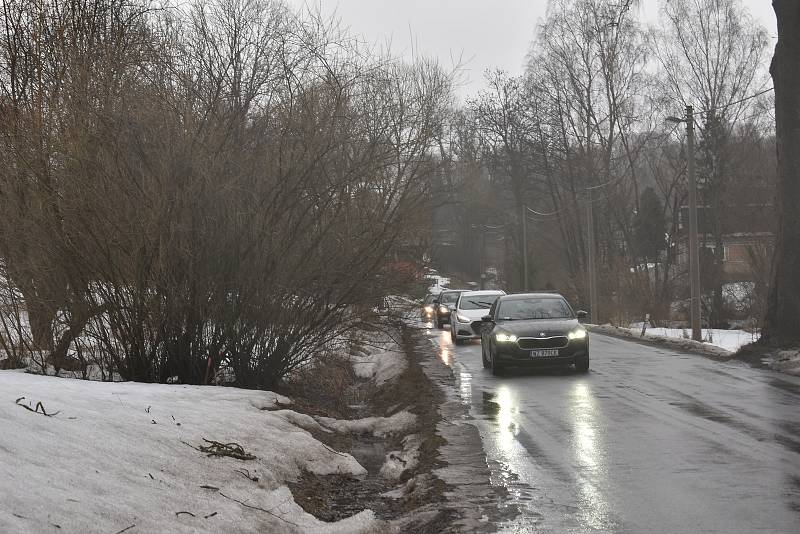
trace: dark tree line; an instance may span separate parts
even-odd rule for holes
[[[675,0],[663,3],[659,22],[648,28],[637,19],[636,3],[601,0],[553,0],[532,44],[526,73],[516,78],[503,72],[486,73],[487,89],[467,103],[452,137],[455,156],[447,168],[455,181],[453,193],[462,206],[454,218],[470,222],[457,225],[456,249],[463,257],[486,255],[470,236],[473,225],[495,229],[502,241],[483,262],[464,262],[465,276],[476,277],[475,266],[492,262],[510,290],[522,289],[523,250],[527,248],[529,288],[555,287],[588,308],[590,259],[594,260],[600,304],[599,320],[621,322],[640,319],[647,312],[660,321],[685,316],[688,292],[685,207],[687,203],[686,149],[683,128],[664,119],[681,114],[689,103],[697,110],[696,164],[704,225],[702,230],[704,322],[720,327],[745,312],[734,311],[727,291],[739,280],[725,270],[725,236],[738,233],[770,233],[773,224],[771,202],[775,176],[774,144],[766,68],[767,35],[739,1]],[[744,244],[755,258],[747,293],[755,303],[746,313],[760,315],[768,282],[764,268],[756,269],[766,255],[765,243]],[[527,223],[527,247],[522,246],[522,213]],[[472,193],[483,186],[488,190],[479,203]],[[460,176],[480,176],[484,179],[458,182]],[[590,248],[589,220],[593,223],[594,246]]]

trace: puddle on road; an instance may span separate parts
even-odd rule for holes
[[[482,397],[483,401],[481,405],[482,413],[490,418],[496,419],[496,417],[500,411],[500,405],[494,400],[496,396],[485,391],[482,391]]]

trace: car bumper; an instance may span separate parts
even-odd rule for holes
[[[495,355],[497,363],[508,366],[533,367],[551,367],[571,365],[576,363],[585,361],[589,354],[588,343],[572,343],[566,347],[560,348],[557,356],[543,357],[532,357],[530,350],[521,349],[515,345],[504,346],[498,343]]]
[[[468,339],[481,339],[480,331],[481,321],[474,321],[470,323],[463,323],[454,318],[451,323],[455,332],[457,338],[465,340]]]

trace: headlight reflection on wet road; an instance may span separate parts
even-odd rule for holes
[[[516,419],[516,415],[519,411],[512,392],[507,386],[502,385],[497,388],[495,396],[493,400],[497,405],[497,413],[496,418],[498,426],[498,430],[497,443],[500,449],[507,457],[512,455],[517,448],[516,439],[519,429]]]
[[[443,363],[449,367],[452,366],[453,361],[452,357],[452,353],[448,347],[441,347],[440,351],[439,356]]]
[[[573,438],[572,443],[578,463],[578,485],[581,503],[581,523],[593,529],[607,528],[614,523],[609,505],[604,496],[602,488],[604,480],[607,475],[607,458],[603,457],[605,452],[598,433],[595,401],[590,388],[585,382],[576,382],[571,389],[569,412]]]
[[[467,372],[465,368],[459,364],[455,374],[456,382],[456,386],[459,391],[459,396],[462,404],[469,406],[472,401],[472,377],[471,373]]]
[[[443,331],[440,331],[438,335],[439,338],[438,343],[439,352],[439,356],[443,363],[449,367],[452,367],[453,362],[453,358],[452,347],[449,342],[450,340],[450,334]]]

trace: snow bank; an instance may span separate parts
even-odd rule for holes
[[[371,417],[353,420],[341,420],[324,417],[318,417],[317,420],[322,426],[340,433],[369,434],[381,438],[390,435],[397,435],[402,434],[412,429],[417,424],[416,415],[407,411],[401,411],[390,417]]]
[[[62,532],[113,533],[128,528],[130,534],[156,532],[317,532],[321,533],[382,532],[386,526],[368,510],[336,523],[325,523],[302,511],[284,483],[306,470],[317,474],[344,473],[358,477],[366,472],[352,456],[331,450],[292,422],[306,421],[304,417],[289,410],[270,411],[289,401],[275,393],[216,387],[91,382],[32,375],[16,371],[0,371],[0,528],[0,532],[46,532],[61,528]],[[248,461],[225,457],[210,457],[194,448],[205,444],[202,438],[226,443],[236,442],[257,459]],[[32,408],[40,401],[48,413],[60,412],[51,418],[14,404],[23,395]],[[392,426],[374,424],[375,431]]]
[[[356,350],[356,354],[351,354],[351,361],[355,374],[361,379],[373,379],[378,386],[392,380],[404,372],[407,368],[407,362],[404,352],[394,340],[388,335],[375,336],[370,340],[370,344]]]
[[[721,348],[731,352],[736,352],[741,347],[747,344],[755,342],[759,339],[759,335],[742,330],[706,329],[702,329],[702,339],[705,344]],[[683,339],[691,337],[691,329],[685,329],[663,328],[657,327],[648,327],[646,331],[646,337],[653,337],[679,338]],[[640,337],[641,331],[641,323],[633,323],[629,329],[632,334]]]

